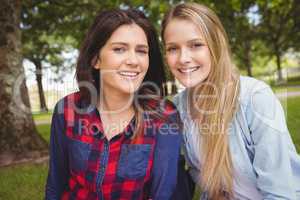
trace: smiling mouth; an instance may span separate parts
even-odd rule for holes
[[[183,68],[179,68],[178,71],[181,73],[186,74],[194,72],[198,70],[199,68],[200,70],[200,66],[196,66],[196,67]]]
[[[121,71],[117,73],[119,74],[119,75],[127,79],[136,79],[140,73],[141,72],[137,72],[125,71]]]

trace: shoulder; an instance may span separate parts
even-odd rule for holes
[[[156,101],[155,108],[155,112],[151,111],[150,112],[146,112],[145,119],[148,123],[151,123],[151,127],[155,127],[155,129],[157,132],[157,138],[163,139],[162,138],[176,137],[179,135],[177,134],[181,132],[182,123],[181,122],[179,113],[174,103],[167,99],[162,99],[158,101]]]
[[[150,111],[150,116],[152,119],[156,119],[155,121],[160,124],[163,123],[167,123],[171,121],[177,121],[179,116],[178,111],[176,106],[173,102],[166,98],[165,99],[161,99],[154,102],[152,102],[152,106],[150,107],[154,108]]]
[[[270,88],[270,86],[264,82],[260,80],[251,77],[245,76],[240,76],[240,86],[241,90],[240,92],[241,96],[245,96],[247,94],[255,93],[255,92],[269,88]]]
[[[254,126],[258,130],[258,127],[264,127],[264,131],[267,132],[267,127],[280,132],[286,131],[285,116],[281,103],[275,95],[269,85],[261,81],[251,78],[244,78],[244,84],[241,80],[241,104],[247,120],[248,121],[248,125],[254,129]]]
[[[276,98],[272,90],[269,85],[262,81],[251,77],[244,76],[240,76],[240,92],[239,99],[242,106],[249,106],[249,104],[254,103],[263,103],[271,99],[273,100],[276,99]]]
[[[163,112],[165,116],[169,116],[173,115],[177,113],[177,108],[175,104],[171,101],[169,99],[165,99],[161,102],[163,103],[162,109],[163,107]]]
[[[71,112],[75,112],[75,110],[76,106],[80,104],[80,96],[79,92],[75,92],[70,94],[69,94],[65,96],[59,100],[58,101],[55,105],[53,114],[56,115],[66,115],[66,114]]]
[[[52,117],[51,126],[51,132],[56,133],[60,133],[64,132],[61,130],[66,130],[66,125],[69,124],[68,122],[73,119],[75,109],[70,109],[71,105],[74,105],[74,103],[72,103],[77,101],[79,97],[79,93],[76,92],[68,95],[60,99],[55,105]]]
[[[182,136],[181,137],[182,129],[182,124],[179,113],[176,107],[170,100],[166,99],[165,99],[161,101],[161,116],[160,120],[156,120],[155,124],[156,130],[156,138],[158,146],[158,149],[162,149],[173,152],[173,149],[177,151],[180,147]]]

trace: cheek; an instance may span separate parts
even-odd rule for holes
[[[205,71],[207,74],[208,75],[210,73],[211,69],[211,60],[209,59],[207,59],[205,64],[206,66]]]
[[[176,57],[174,56],[168,55],[167,57],[166,55],[166,60],[167,64],[171,70],[172,72],[173,68],[175,68],[176,61]]]
[[[176,77],[174,78],[180,78],[181,75],[180,74],[178,70],[174,67],[170,67],[170,69],[169,67],[170,71],[173,75],[174,76]]]
[[[138,62],[140,66],[144,69],[149,67],[149,61],[150,63],[149,56],[139,56],[138,58]]]
[[[150,62],[149,61],[148,57],[147,59],[143,59],[142,63],[141,61],[142,65],[141,63],[142,69],[144,72],[145,73],[148,71]]]
[[[201,57],[205,62],[208,66],[209,65],[211,64],[211,55],[207,47],[203,52],[202,51]]]

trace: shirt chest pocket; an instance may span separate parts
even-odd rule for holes
[[[85,143],[81,141],[74,139],[69,138],[68,140],[69,164],[70,169],[74,172],[82,172],[86,170],[88,165],[88,160],[89,154],[91,150],[91,144]]]
[[[130,144],[123,144],[121,147],[120,159],[119,160],[118,166],[117,175],[119,178],[128,179],[138,179],[144,177],[146,174],[147,169],[151,150],[151,145],[149,144],[140,144],[136,145]]]

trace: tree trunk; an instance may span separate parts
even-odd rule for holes
[[[37,84],[38,85],[38,89],[40,104],[40,111],[43,112],[47,112],[48,110],[46,103],[44,92],[42,81],[42,64],[40,60],[34,60],[33,62],[36,68],[36,73],[35,71]]]
[[[283,81],[283,79],[281,67],[281,55],[278,51],[276,54],[277,71],[278,77],[278,83],[282,83]]]
[[[27,88],[25,82],[24,70],[22,66],[22,61],[20,35],[21,33],[19,27],[21,0],[2,0],[0,8],[0,17],[1,21],[0,26],[0,103],[0,164],[4,155],[7,154],[23,155],[32,151],[38,151],[47,149],[47,144],[36,131],[30,110],[30,106]]]

